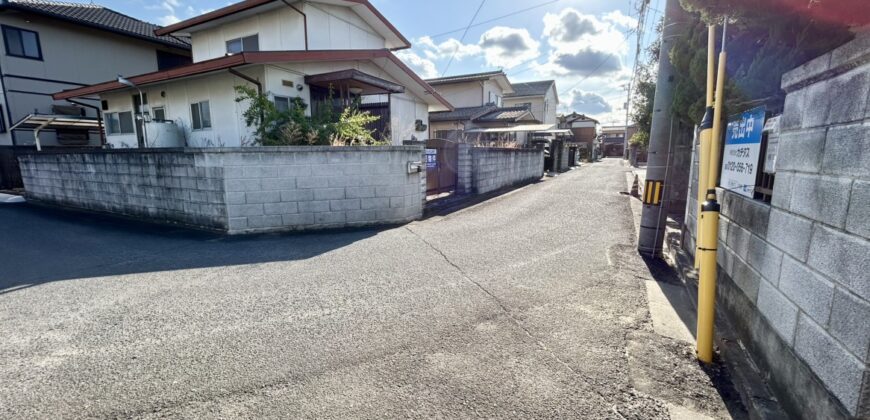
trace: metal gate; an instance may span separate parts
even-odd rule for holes
[[[427,195],[439,194],[455,190],[457,179],[458,153],[457,143],[442,139],[428,139],[426,142],[426,159]]]

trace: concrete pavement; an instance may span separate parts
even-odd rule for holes
[[[463,210],[389,230],[226,238],[184,230],[108,220],[99,217],[16,206],[0,206],[0,405],[0,418],[88,417],[316,417],[320,418],[457,417],[675,418],[681,416],[740,417],[745,414],[729,386],[726,371],[698,368],[689,343],[656,334],[648,307],[645,282],[653,279],[650,269],[634,251],[634,230],[628,197],[623,195],[626,169],[613,159],[576,170]]]

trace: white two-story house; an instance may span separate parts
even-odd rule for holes
[[[137,75],[123,75],[127,84],[115,80],[56,93],[54,98],[61,99],[100,95],[108,142],[114,147],[242,146],[252,142],[252,129],[246,126],[243,115],[249,104],[237,101],[236,85],[250,86],[269,96],[280,110],[290,105],[292,97],[300,97],[308,106],[307,113],[329,100],[347,103],[359,99],[364,109],[381,116],[382,125],[377,132],[399,145],[403,140],[428,139],[428,110],[452,110],[451,104],[398,59],[392,51],[411,47],[409,41],[366,0],[247,0],[156,30],[158,36],[191,37],[193,63],[179,68]]]
[[[554,80],[548,80],[544,81],[535,81],[529,82],[513,83],[513,92],[506,94],[503,100],[504,106],[516,107],[520,106],[528,108],[534,117],[544,124],[557,124],[557,110],[559,103],[558,94],[556,90],[556,85]]]

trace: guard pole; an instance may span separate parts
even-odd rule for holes
[[[722,133],[722,117],[724,102],[724,92],[726,53],[724,48],[725,40],[725,26],[723,26],[722,49],[719,55],[718,72],[716,82],[715,102],[711,137],[709,143],[710,153],[707,178],[706,199],[702,207],[699,226],[700,238],[700,263],[698,309],[697,344],[697,352],[699,360],[706,363],[713,363],[713,352],[717,266],[718,226],[720,206],[717,201],[715,188],[719,172],[720,140]]]
[[[713,107],[715,74],[715,44],[716,30],[715,25],[708,25],[706,97],[706,107],[704,116],[700,125],[699,144],[699,160],[697,202],[695,235],[696,233],[696,249],[694,261],[696,269],[700,268],[700,260],[698,252],[700,248],[701,234],[700,224],[701,208],[706,198],[709,158],[709,147],[713,118]]]

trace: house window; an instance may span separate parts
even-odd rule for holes
[[[124,112],[105,113],[105,122],[107,134],[111,135],[130,134],[134,133],[133,115],[131,110]]]
[[[291,107],[291,99],[288,97],[274,96],[274,103],[276,107],[277,111],[284,113],[290,111]]]
[[[153,119],[156,121],[165,121],[166,117],[165,112],[165,108],[161,106],[159,107],[153,107],[152,109],[153,115]]]
[[[247,51],[259,51],[259,46],[258,35],[257,34],[249,36],[233,39],[226,41],[226,52],[229,54],[234,54]]]
[[[211,123],[209,101],[203,101],[191,104],[192,127],[195,131],[212,127]]]
[[[7,55],[17,57],[42,60],[42,55],[38,33],[32,31],[3,25],[2,29],[5,45]]]

